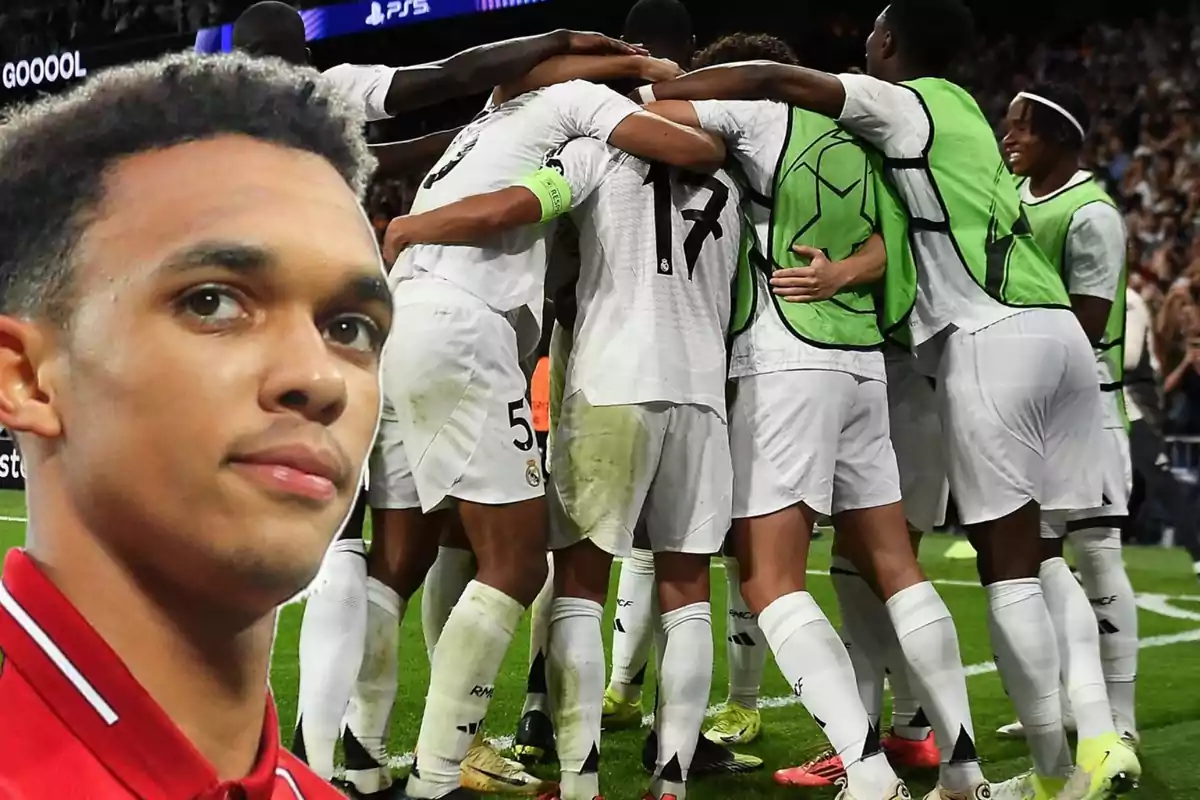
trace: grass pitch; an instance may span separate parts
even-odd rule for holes
[[[1139,598],[1142,646],[1138,694],[1138,711],[1145,773],[1138,796],[1152,800],[1200,800],[1200,598],[1186,555],[1181,551],[1131,547],[1125,551],[1128,569]],[[966,663],[979,748],[988,777],[996,781],[1021,772],[1030,765],[1024,743],[999,739],[993,731],[1015,718],[994,669],[985,620],[986,598],[975,582],[974,563],[943,556],[956,538],[930,535],[923,544],[922,563],[954,614]],[[763,688],[764,736],[744,750],[762,757],[767,764],[761,772],[735,778],[698,780],[688,789],[691,800],[737,800],[743,798],[832,798],[836,791],[786,789],[773,784],[771,770],[803,761],[823,748],[823,738],[774,666],[769,666]],[[428,678],[428,663],[420,630],[419,595],[412,600],[402,628],[400,685],[390,740],[396,766],[403,766],[415,744]],[[648,780],[639,763],[644,732],[607,733],[603,742],[602,780],[607,800],[639,800]],[[529,631],[523,625],[501,671],[485,728],[489,736],[504,742],[512,734],[524,699]],[[297,650],[302,604],[282,609],[273,661],[272,682],[287,742],[295,716],[298,670]],[[720,704],[726,692],[725,633],[726,585],[722,571],[714,566],[713,601],[716,649],[711,704]],[[810,591],[837,625],[837,610],[828,576],[828,539],[816,542],[810,560]],[[24,502],[20,493],[0,492],[0,551],[22,544],[24,536]],[[935,775],[904,775],[917,798],[932,788]],[[606,613],[606,641],[611,634],[612,602]],[[617,573],[614,568],[610,598],[615,595]],[[648,710],[654,691],[648,690],[646,704]]]

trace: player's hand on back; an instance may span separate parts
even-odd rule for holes
[[[676,78],[685,73],[675,62],[668,59],[661,59],[648,56],[641,56],[638,61],[639,77],[649,83],[656,83]]]
[[[837,262],[831,262],[821,250],[801,245],[794,245],[792,249],[797,255],[810,260],[809,266],[779,269],[773,272],[770,280],[773,293],[788,302],[810,302],[828,299],[845,287],[848,279]]]
[[[413,243],[411,219],[408,215],[393,218],[386,229],[382,246],[382,252],[385,264],[390,269],[402,251]]]
[[[585,32],[569,31],[569,53],[574,54],[599,55],[646,55],[648,51],[644,48],[594,32]]]

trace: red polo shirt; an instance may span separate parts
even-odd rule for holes
[[[261,750],[252,774],[239,781],[220,782],[214,770],[127,670],[121,660],[20,549],[8,552],[0,585],[0,800],[126,800],[344,800],[343,796],[279,746],[278,724],[274,704],[268,691]]]

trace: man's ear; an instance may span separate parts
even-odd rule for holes
[[[44,333],[33,323],[13,317],[0,315],[0,426],[15,432],[27,433],[43,438],[51,439],[60,436],[62,429],[61,420],[53,402],[53,388],[43,384],[50,371],[45,369],[50,352],[50,343]]]
[[[881,55],[885,58],[892,58],[896,53],[896,41],[890,28],[884,30],[883,34],[884,38],[880,50]]]

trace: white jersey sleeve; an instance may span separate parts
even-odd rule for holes
[[[629,99],[604,86],[581,80],[573,80],[545,88],[543,94],[557,115],[558,127],[570,137],[589,137],[606,142],[614,129],[627,117],[641,110],[639,106]]]
[[[570,210],[574,210],[588,200],[614,165],[613,155],[609,147],[597,140],[587,137],[581,137],[572,140],[548,154],[544,162],[545,166],[556,170],[562,175],[570,188]]]
[[[787,136],[789,111],[787,105],[766,101],[726,101],[708,100],[691,102],[701,127],[722,137],[742,167],[753,190],[765,197],[771,197],[775,170]]]
[[[341,64],[325,71],[322,76],[338,89],[346,99],[364,111],[368,122],[391,118],[385,107],[386,98],[397,68],[378,65],[361,65]]]
[[[1066,243],[1066,281],[1069,294],[1095,297],[1111,301],[1115,299],[1126,256],[1125,227],[1120,213],[1107,203],[1095,202],[1078,209],[1070,222]]]
[[[845,92],[845,102],[838,122],[880,150],[888,158],[917,158],[923,155],[932,135],[928,116],[916,92],[905,87],[864,75],[854,74],[838,75]]]
[[[1132,289],[1126,289],[1126,326],[1124,367],[1128,370],[1135,369],[1142,360],[1143,354],[1147,347],[1152,326],[1152,318],[1147,304],[1140,294]]]

